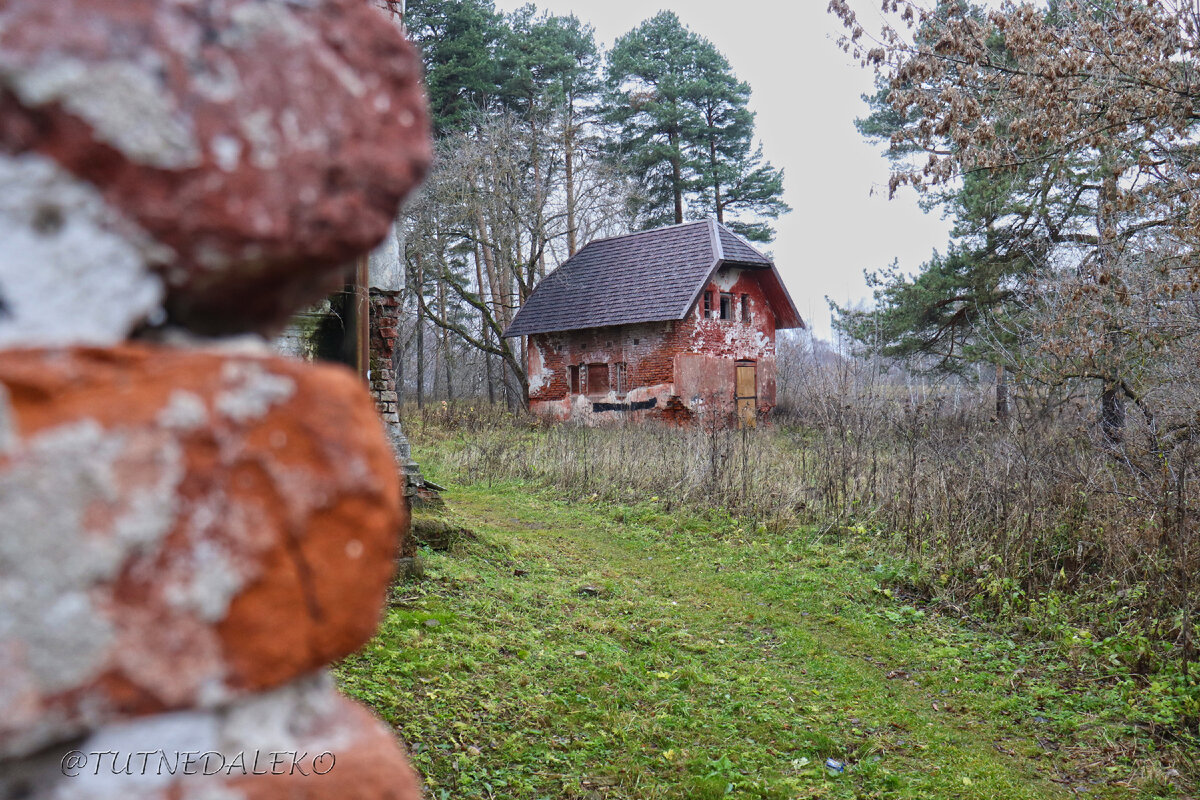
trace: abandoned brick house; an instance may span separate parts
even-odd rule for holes
[[[530,410],[560,420],[598,421],[631,417],[684,421],[705,415],[751,423],[775,405],[775,331],[805,326],[772,261],[722,224],[707,220],[590,242],[543,280],[525,302],[504,336],[528,336],[527,358]]]

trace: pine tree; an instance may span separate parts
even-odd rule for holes
[[[695,148],[698,173],[695,188],[699,193],[698,210],[713,217],[750,239],[767,242],[774,238],[774,230],[763,218],[774,219],[791,209],[782,201],[783,175],[763,159],[761,145],[753,147],[754,113],[747,108],[751,92],[748,84],[736,78],[726,58],[707,39],[700,39],[697,51],[696,78],[689,87],[687,99],[698,111],[698,126],[688,134],[690,148]],[[726,219],[728,215],[749,214],[754,220]]]
[[[951,372],[982,361],[998,364],[998,377],[1019,358],[1026,373],[1057,370],[1061,375],[1039,375],[1043,382],[1063,381],[1061,374],[1101,380],[1105,429],[1112,439],[1124,420],[1118,389],[1128,392],[1124,378],[1129,368],[1118,333],[1104,333],[1102,348],[1065,347],[1088,355],[1040,358],[1050,342],[1071,340],[1071,334],[1037,320],[1039,296],[1055,285],[1097,274],[1095,285],[1082,287],[1076,297],[1105,297],[1111,293],[1097,290],[1115,270],[1111,259],[1122,224],[1116,204],[1103,199],[1122,171],[1120,154],[1106,133],[1078,137],[1064,145],[1050,143],[1046,118],[1029,125],[1022,116],[1041,113],[1030,97],[1017,98],[1010,75],[1055,74],[1057,69],[1029,68],[1027,47],[1039,58],[1051,51],[1013,43],[1010,27],[1004,34],[991,27],[984,9],[961,0],[951,0],[922,17],[913,34],[917,54],[890,75],[878,74],[879,92],[867,98],[874,112],[858,126],[867,138],[887,141],[893,165],[892,191],[907,182],[923,191],[926,208],[941,207],[955,220],[948,256],[936,255],[912,278],[891,270],[871,275],[877,305],[869,311],[839,310],[838,327],[873,352],[914,359]],[[1052,11],[1035,24],[1050,40],[1068,30]],[[1144,218],[1126,217],[1125,231],[1130,238],[1143,230]],[[997,406],[1002,413],[1003,380],[997,381]],[[941,56],[959,47],[972,55]],[[1055,264],[1076,263],[1072,270],[1057,271]],[[922,59],[938,62],[932,72]],[[958,180],[947,179],[954,164]]]
[[[583,131],[595,119],[601,88],[599,76],[600,58],[592,26],[583,24],[574,15],[565,17],[554,17],[549,20],[551,39],[568,60],[556,70],[557,84],[550,96],[561,112],[562,147],[564,163],[564,184],[567,221],[568,255],[573,255],[578,247],[578,190],[576,176],[581,149],[596,145],[596,137],[588,137]]]
[[[561,150],[567,220],[568,254],[576,251],[576,196],[575,173],[582,128],[589,120],[600,91],[599,56],[592,27],[583,24],[574,16],[538,15],[533,5],[526,5],[508,17],[509,30],[503,41],[500,57],[501,70],[507,77],[502,86],[502,102],[519,116],[529,122],[532,131],[555,137],[555,143]],[[540,169],[539,152],[533,152],[534,169]],[[541,136],[532,138],[535,150],[540,146]]]
[[[694,185],[699,169],[687,135],[700,127],[697,109],[687,98],[696,79],[699,39],[683,25],[673,12],[663,11],[618,39],[608,56],[607,95],[607,117],[619,130],[617,152],[641,183],[643,194],[634,210],[639,223],[646,229],[684,221],[686,192]]]
[[[672,12],[662,12],[618,40],[608,58],[608,118],[619,127],[620,156],[625,159],[643,185],[642,201],[637,209],[639,223],[646,227],[710,216],[753,239],[770,242],[774,233],[768,221],[789,210],[782,200],[782,173],[764,160],[760,146],[754,145],[754,115],[749,109],[750,86],[736,78],[726,58],[709,41],[688,30]]]
[[[502,32],[501,18],[495,11],[491,0],[410,0],[406,9],[405,24],[409,35],[421,50],[425,69],[425,82],[435,134],[439,137],[469,128],[477,115],[488,110],[498,93],[501,78],[495,55]]]

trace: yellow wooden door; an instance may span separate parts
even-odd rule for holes
[[[757,396],[756,391],[756,365],[752,363],[739,363],[736,367],[736,375],[735,396],[740,424],[750,427],[754,427],[756,423]]]

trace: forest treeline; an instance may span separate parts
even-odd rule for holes
[[[711,42],[689,29],[673,12],[659,12],[603,49],[590,25],[574,16],[554,16],[529,5],[504,15],[488,0],[415,0],[407,4],[404,26],[422,53],[436,144],[436,162],[421,194],[408,204],[402,221],[407,285],[403,300],[414,323],[404,332],[402,362],[411,371],[400,378],[410,400],[482,396],[514,406],[524,402],[527,383],[522,340],[505,340],[501,334],[540,279],[591,239],[713,216],[751,240],[770,243],[774,236],[772,222],[785,210],[782,172],[765,160],[749,107],[750,89]]]
[[[995,10],[963,0],[945,0],[929,5],[896,0],[878,30],[866,30],[846,0],[834,0],[829,7],[847,27],[843,47],[877,75],[878,92],[868,99],[872,112],[858,123],[864,136],[886,143],[893,166],[890,189],[913,186],[928,205],[954,220],[952,240],[913,276],[890,268],[868,275],[876,293],[870,310],[838,309],[838,327],[866,353],[897,359],[935,373],[954,375],[991,363],[998,377],[997,415],[1007,414],[1006,378],[1018,380],[1024,397],[1061,402],[1083,395],[1094,397],[1105,437],[1117,444],[1135,419],[1159,452],[1194,434],[1198,320],[1200,191],[1198,20],[1191,5],[1140,0],[1053,0],[1044,9],[1029,5]]]

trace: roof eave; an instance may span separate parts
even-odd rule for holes
[[[686,312],[681,316],[675,316],[670,314],[662,315],[652,315],[630,321],[619,322],[603,325],[590,324],[571,327],[560,327],[541,329],[517,329],[516,319],[502,335],[505,338],[513,338],[519,336],[527,336],[558,333],[565,333],[584,330],[624,327],[631,325],[637,325],[649,323],[678,321],[686,317]]]
[[[770,273],[784,301],[785,301],[781,308],[775,310],[777,329],[806,329],[807,327],[794,302],[774,263],[770,267]]]

